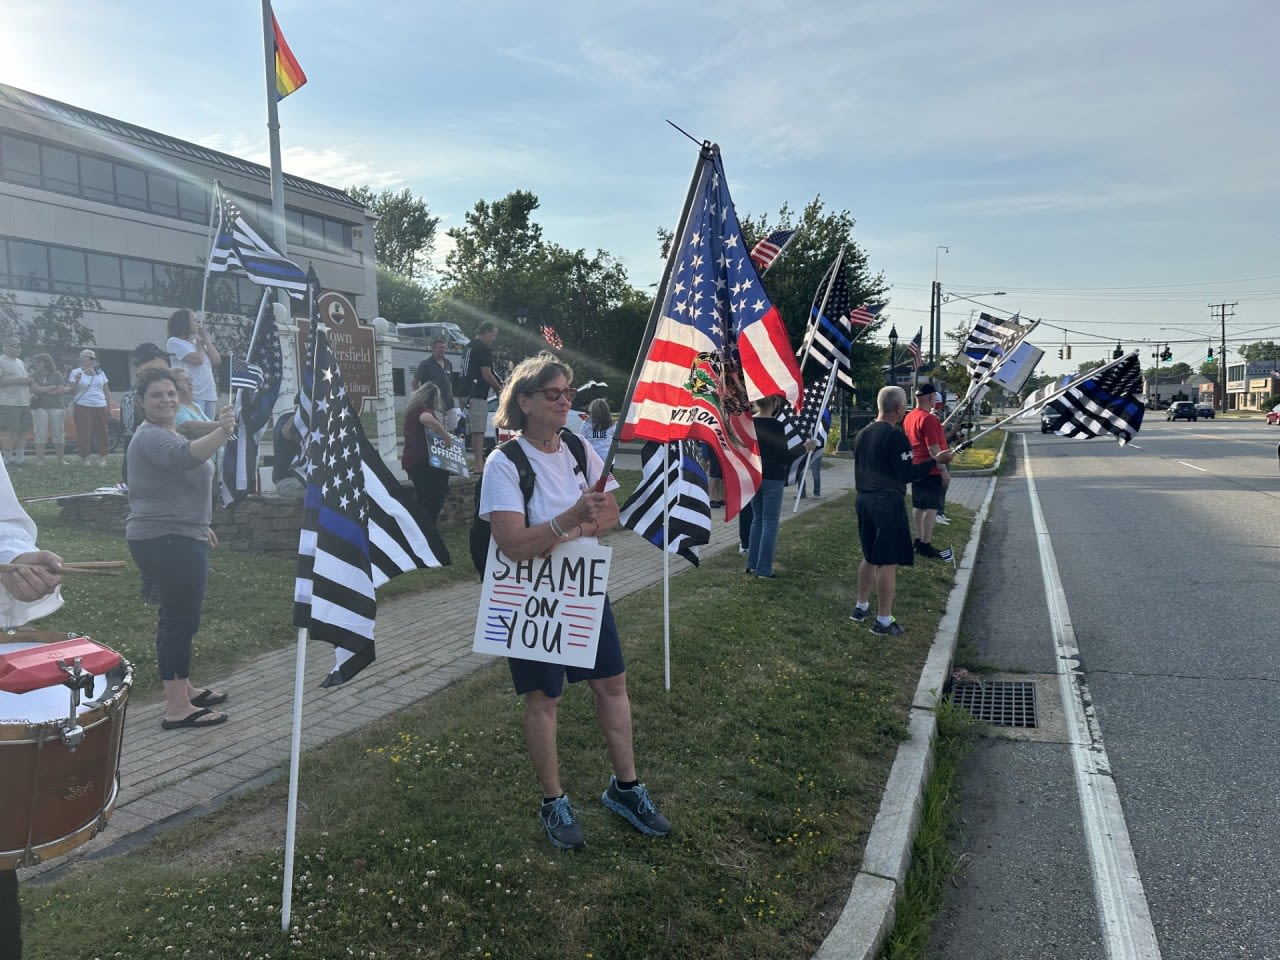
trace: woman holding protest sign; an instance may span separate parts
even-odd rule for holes
[[[495,419],[497,426],[519,431],[517,457],[527,460],[536,481],[527,503],[519,482],[521,469],[500,446],[488,456],[480,496],[479,517],[490,522],[493,540],[506,557],[517,562],[551,554],[560,544],[579,539],[591,543],[618,523],[618,506],[612,492],[618,486],[611,476],[600,486],[604,466],[598,454],[564,426],[576,393],[570,386],[573,370],[552,355],[544,353],[520,362],[504,385]],[[507,658],[517,693],[525,696],[525,740],[543,793],[540,820],[553,846],[576,850],[585,844],[582,828],[560,782],[557,746],[558,704],[566,682],[587,681],[595,698],[595,716],[603,734],[614,774],[601,798],[603,804],[647,836],[667,836],[672,826],[653,804],[644,784],[638,780],[634,763],[631,709],[617,628],[606,597],[604,604],[596,660],[592,670],[523,659]]]
[[[436,383],[428,382],[417,389],[407,400],[404,424],[404,445],[401,464],[414,486],[417,499],[433,523],[437,520],[448,492],[449,484],[449,472],[431,464],[429,454],[430,436],[434,436],[447,445],[453,441],[444,425],[441,394]]]

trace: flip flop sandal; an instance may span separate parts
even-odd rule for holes
[[[216,726],[226,722],[229,717],[225,714],[216,714],[208,709],[201,709],[180,720],[162,720],[162,729],[169,730],[183,728],[200,728]],[[214,719],[204,720],[204,718],[211,715]]]
[[[211,689],[206,688],[189,701],[194,706],[203,708],[218,705],[227,701],[229,695],[224,692],[216,692]]]

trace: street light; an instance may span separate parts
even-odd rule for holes
[[[528,312],[526,307],[522,306],[516,309],[515,318],[519,326],[524,327],[528,320]]]
[[[1004,291],[997,291],[982,293],[977,293],[969,295],[962,295],[951,293],[944,294],[942,301],[944,304],[954,301],[975,300],[979,298],[993,296],[1003,296],[1008,294]]]
[[[896,347],[899,339],[896,329],[896,325],[892,326],[888,337],[890,344],[890,364],[888,376],[888,381],[889,385],[895,384],[896,358]]]

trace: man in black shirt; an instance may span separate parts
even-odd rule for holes
[[[935,466],[947,464],[956,456],[953,450],[941,451],[936,458],[912,465],[911,444],[899,427],[907,408],[906,394],[901,387],[889,386],[881,389],[877,397],[878,419],[858,433],[853,446],[858,527],[864,557],[859,566],[857,581],[857,603],[849,619],[861,623],[870,617],[870,597],[874,587],[877,598],[877,614],[871,627],[873,633],[892,636],[904,634],[907,630],[893,618],[892,607],[896,586],[896,570],[899,565],[912,565],[914,558],[912,537],[905,505],[906,484],[925,477]]]
[[[484,465],[484,440],[488,411],[487,402],[490,389],[496,392],[501,390],[501,382],[493,371],[493,358],[492,347],[497,338],[497,325],[490,321],[480,324],[474,339],[468,345],[467,362],[463,377],[463,388],[469,395],[467,428],[475,461],[475,472],[482,472]]]
[[[441,407],[440,414],[446,428],[451,432],[457,426],[458,414],[455,403],[452,378],[453,368],[446,356],[446,341],[438,338],[432,342],[432,355],[423,360],[418,366],[412,381],[412,388],[416,391],[425,383],[434,383],[441,392]]]

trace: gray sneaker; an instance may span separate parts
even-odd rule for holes
[[[886,625],[881,625],[877,619],[871,626],[871,632],[878,635],[897,636],[905,634],[908,630],[895,619],[891,619],[890,623]]]
[[[655,807],[643,782],[628,790],[621,790],[617,785],[616,776],[611,776],[609,785],[602,795],[601,800],[605,807],[621,816],[644,835],[663,837],[671,833],[672,825]]]
[[[865,609],[855,606],[849,617],[850,620],[856,622],[864,622],[867,618],[871,616],[871,611],[869,606]]]
[[[552,801],[542,803],[540,810],[540,819],[551,844],[558,848],[578,850],[585,846],[585,837],[566,794]]]

